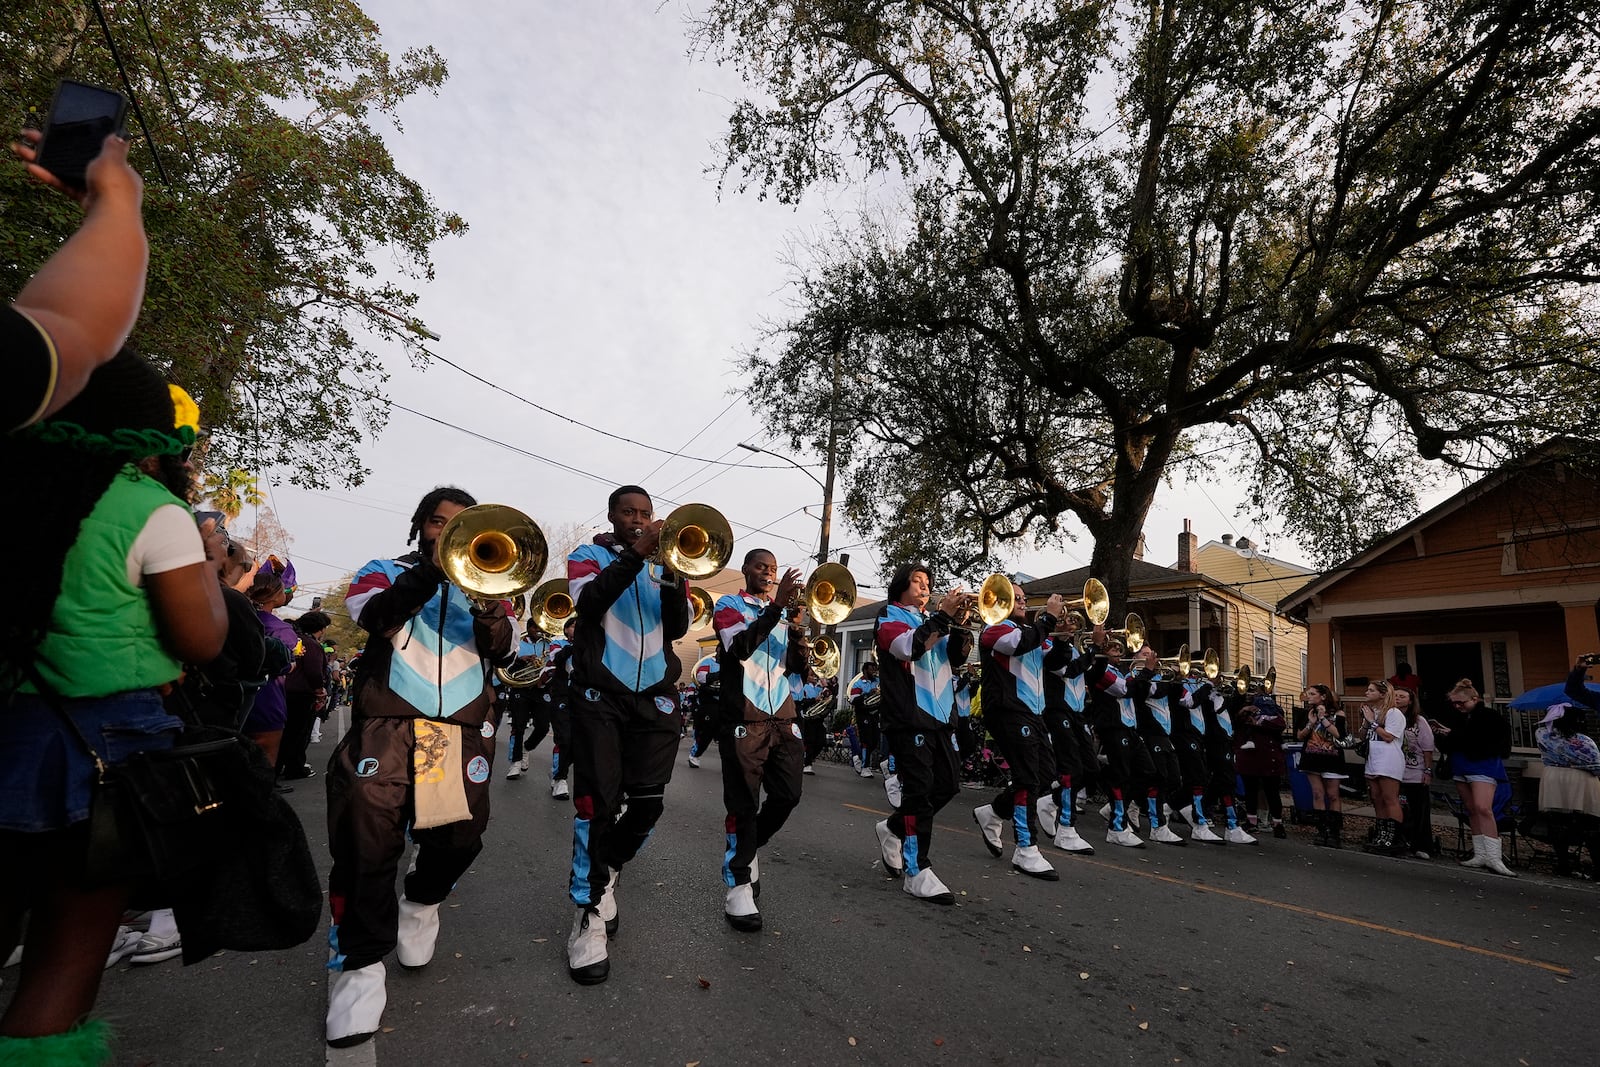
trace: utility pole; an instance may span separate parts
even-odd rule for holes
[[[843,342],[843,332],[841,328],[835,332],[831,354],[832,386],[829,410],[829,429],[823,507],[817,561],[820,565],[828,561],[835,480],[838,427],[838,409],[840,385],[840,352]]]

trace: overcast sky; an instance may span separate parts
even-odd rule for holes
[[[392,54],[430,43],[446,57],[451,75],[437,97],[414,97],[400,112],[405,132],[388,139],[399,166],[470,223],[470,232],[435,246],[436,279],[421,292],[420,315],[438,335],[440,354],[524,397],[612,433],[689,456],[754,466],[778,461],[739,450],[739,441],[762,443],[759,419],[737,399],[733,360],[788,300],[786,250],[824,224],[830,212],[849,214],[874,194],[850,187],[820,194],[798,210],[732,193],[717,198],[713,145],[741,88],[729,72],[689,59],[682,6],[622,0],[480,0],[468,5],[431,0],[362,0]],[[357,491],[309,492],[278,482],[272,504],[294,539],[293,554],[304,588],[318,592],[369,559],[400,554],[414,503],[437,483],[457,483],[481,500],[517,505],[542,524],[602,526],[606,493],[616,484],[638,481],[652,491],[662,515],[674,500],[710,502],[731,518],[740,549],[770,546],[783,564],[798,564],[816,548],[821,491],[795,468],[757,470],[710,465],[625,444],[535,410],[442,364],[420,373],[394,353],[389,391],[395,402],[557,461],[584,474],[527,458],[396,410],[383,437],[362,447],[372,477]],[[1203,542],[1229,532],[1261,540],[1266,532],[1235,515],[1236,493],[1215,485],[1205,492],[1182,486],[1163,491],[1146,527],[1150,561],[1171,565],[1185,516]],[[881,560],[860,535],[836,518],[832,546],[847,549],[867,595],[880,595]],[[1084,564],[1091,546],[1083,540],[1065,552],[1020,552],[1013,565],[1038,576]],[[1296,561],[1303,555],[1291,542],[1267,538],[1272,555]]]

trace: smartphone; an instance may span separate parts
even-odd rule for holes
[[[114,133],[123,134],[128,102],[122,94],[113,90],[64,79],[58,84],[37,156],[37,163],[71,188],[82,190],[86,188],[86,169],[100,153],[105,136]]]

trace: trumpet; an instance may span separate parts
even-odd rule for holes
[[[1276,666],[1269,667],[1263,676],[1256,677],[1247,665],[1241,665],[1235,672],[1232,680],[1238,693],[1259,692],[1268,695],[1274,694],[1276,683]]]
[[[718,510],[706,504],[685,504],[673,510],[665,519],[658,547],[652,561],[686,578],[705,579],[717,573],[730,561],[733,550],[733,537],[730,524]]]
[[[712,625],[714,602],[710,593],[702,589],[691,587],[688,592],[689,599],[692,612],[691,629]]]
[[[1171,671],[1175,679],[1183,679],[1190,673],[1192,662],[1189,651],[1189,647],[1186,643],[1181,645],[1178,653],[1172,657],[1161,657],[1157,660],[1159,667],[1162,671]]]
[[[1008,576],[1002,573],[994,573],[985,579],[976,595],[975,607],[985,625],[995,625],[1010,617],[1014,612],[1016,603],[1014,586]]]
[[[1064,612],[1077,614],[1076,609],[1083,609],[1079,618],[1086,618],[1086,622],[1078,626],[1079,630],[1086,629],[1089,625],[1100,626],[1108,619],[1110,610],[1109,596],[1103,584],[1098,580],[1091,577],[1084,584],[1082,597],[1064,601],[1063,608]]]
[[[481,504],[466,508],[450,519],[440,533],[436,547],[437,563],[448,579],[476,601],[503,600],[530,590],[546,567],[549,552],[544,534],[533,520],[515,508],[496,504]]]
[[[1123,628],[1103,631],[1108,637],[1120,639],[1126,652],[1130,655],[1139,651],[1146,645],[1146,631],[1141,618],[1137,613],[1130,612],[1125,617]]]
[[[564,578],[554,578],[540,584],[532,595],[530,625],[553,636],[561,636],[567,622],[575,617],[575,603],[570,594],[568,580]]]
[[[857,596],[857,584],[848,568],[838,563],[825,562],[817,567],[800,592],[800,599],[812,619],[823,625],[835,625],[845,620],[853,609]]]

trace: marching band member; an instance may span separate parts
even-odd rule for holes
[[[724,916],[737,931],[760,931],[763,921],[755,903],[759,850],[780,829],[800,800],[804,748],[789,675],[803,676],[807,668],[807,644],[800,614],[784,625],[785,610],[801,588],[800,571],[790,568],[779,578],[776,557],[764,548],[748,551],[742,567],[745,589],[718,599],[712,620],[719,639],[717,658],[721,666],[723,703],[718,741],[722,767],[727,841],[722,874],[727,888]]]
[[[871,763],[878,748],[881,735],[881,701],[883,694],[880,689],[879,668],[876,659],[868,659],[862,665],[860,675],[850,687],[849,698],[854,714],[857,744],[861,751],[852,754],[852,765],[860,777],[872,778]]]
[[[1072,616],[1067,615],[1065,635],[1059,639],[1047,638],[1044,643],[1044,716],[1055,761],[1056,778],[1051,792],[1039,797],[1036,805],[1041,826],[1057,847],[1067,851],[1092,854],[1094,848],[1079,835],[1075,826],[1076,812],[1073,798],[1075,783],[1081,787],[1091,768],[1097,766],[1097,755],[1080,721],[1087,700],[1087,686],[1083,676],[1091,664],[1092,657],[1078,648],[1073,639],[1076,626]]]
[[[715,739],[717,722],[720,715],[722,697],[720,667],[716,655],[704,657],[695,667],[696,698],[692,712],[693,736],[686,761],[690,767],[697,768],[701,766],[700,758],[709,748]]]
[[[888,666],[881,677],[884,730],[903,782],[901,807],[875,827],[886,871],[904,875],[903,890],[917,898],[951,906],[955,897],[928,866],[934,815],[959,792],[959,756],[954,733],[954,698],[951,664],[965,661],[970,651],[971,634],[961,629],[952,630],[965,598],[958,591],[947,592],[932,616],[922,613],[929,598],[931,575],[925,565],[905,564],[896,569],[874,627],[876,654]]]
[[[1100,811],[1108,825],[1106,842],[1127,847],[1145,847],[1129,824],[1136,809],[1126,808],[1126,791],[1154,776],[1154,766],[1137,729],[1137,713],[1129,688],[1129,679],[1118,666],[1124,650],[1118,641],[1111,640],[1086,674],[1093,726],[1107,761],[1103,776],[1109,801]]]
[[[1154,771],[1145,781],[1146,806],[1150,824],[1149,840],[1182,846],[1186,842],[1170,829],[1163,808],[1163,797],[1179,796],[1182,786],[1182,776],[1172,736],[1173,715],[1170,706],[1171,697],[1182,694],[1181,687],[1161,679],[1158,657],[1153,647],[1146,645],[1132,657],[1136,670],[1129,680],[1129,692],[1134,698],[1138,732],[1144,742]]]
[[[815,775],[814,761],[823,748],[826,740],[826,724],[830,702],[824,699],[828,691],[814,672],[808,670],[805,675],[795,674],[790,680],[796,700],[804,747],[803,775]]]
[[[1206,718],[1205,746],[1211,777],[1211,791],[1218,796],[1224,813],[1224,842],[1230,844],[1256,844],[1256,838],[1247,832],[1239,823],[1235,800],[1238,778],[1234,755],[1234,723],[1228,698],[1212,684],[1198,688],[1195,697]]]
[[[1016,843],[1012,858],[1012,867],[1025,874],[1046,880],[1059,880],[1059,875],[1038,850],[1038,820],[1034,801],[1048,791],[1056,772],[1044,717],[1044,645],[1062,611],[1062,596],[1054,593],[1033,623],[1026,622],[1026,591],[1012,582],[1013,610],[1010,617],[983,629],[979,642],[983,673],[982,688],[985,725],[994,736],[1011,770],[1012,781],[1002,788],[991,803],[974,808],[974,816],[990,854],[997,857],[1002,852],[1002,831],[1007,820],[1012,823]]]
[[[449,519],[477,502],[461,489],[441,487],[424,496],[413,516],[408,542],[417,541],[418,550],[396,559],[369,561],[352,579],[346,601],[350,614],[368,634],[352,709],[352,726],[331,757],[327,781],[329,846],[334,859],[329,881],[331,975],[325,1035],[330,1046],[345,1047],[367,1041],[379,1028],[386,997],[383,958],[394,948],[403,967],[420,967],[431,961],[440,925],[440,905],[479,852],[489,813],[488,789],[495,734],[489,674],[513,661],[514,632],[501,600],[478,604],[447,580],[437,560],[437,539]],[[408,833],[417,850],[398,905],[394,892],[396,873]]]
[[[571,758],[572,722],[571,710],[572,692],[572,644],[576,626],[576,617],[569,617],[563,625],[563,637],[549,642],[550,656],[546,666],[543,699],[547,702],[552,740],[551,767],[551,799],[564,799],[570,796],[568,777]]]
[[[1173,735],[1183,782],[1187,794],[1174,798],[1173,805],[1191,826],[1190,840],[1220,844],[1226,841],[1212,829],[1206,818],[1205,798],[1208,788],[1220,790],[1224,798],[1224,808],[1231,811],[1233,786],[1220,782],[1222,771],[1214,767],[1213,753],[1208,740],[1213,736],[1214,714],[1208,714],[1212,685],[1199,674],[1197,665],[1181,683],[1182,711],[1176,714],[1173,725]],[[1232,767],[1230,748],[1227,767]]]
[[[610,493],[607,513],[613,529],[569,554],[567,575],[578,618],[573,646],[572,703],[574,846],[568,896],[577,909],[568,942],[569,975],[582,985],[604,982],[610,973],[606,939],[618,929],[616,888],[621,869],[643,848],[662,812],[681,728],[675,697],[680,667],[670,644],[687,632],[691,614],[685,585],[672,570],[648,563],[658,548],[663,522],[653,519],[653,505],[646,490],[629,484]]]
[[[520,687],[500,684],[497,689],[498,699],[505,707],[501,715],[510,717],[511,731],[508,752],[509,769],[504,777],[517,780],[529,767],[528,750],[537,747],[550,728],[542,678],[532,686]],[[548,661],[550,653],[548,638],[530,623],[518,645],[515,667],[524,667],[534,656]],[[531,724],[532,734],[527,734]]]

